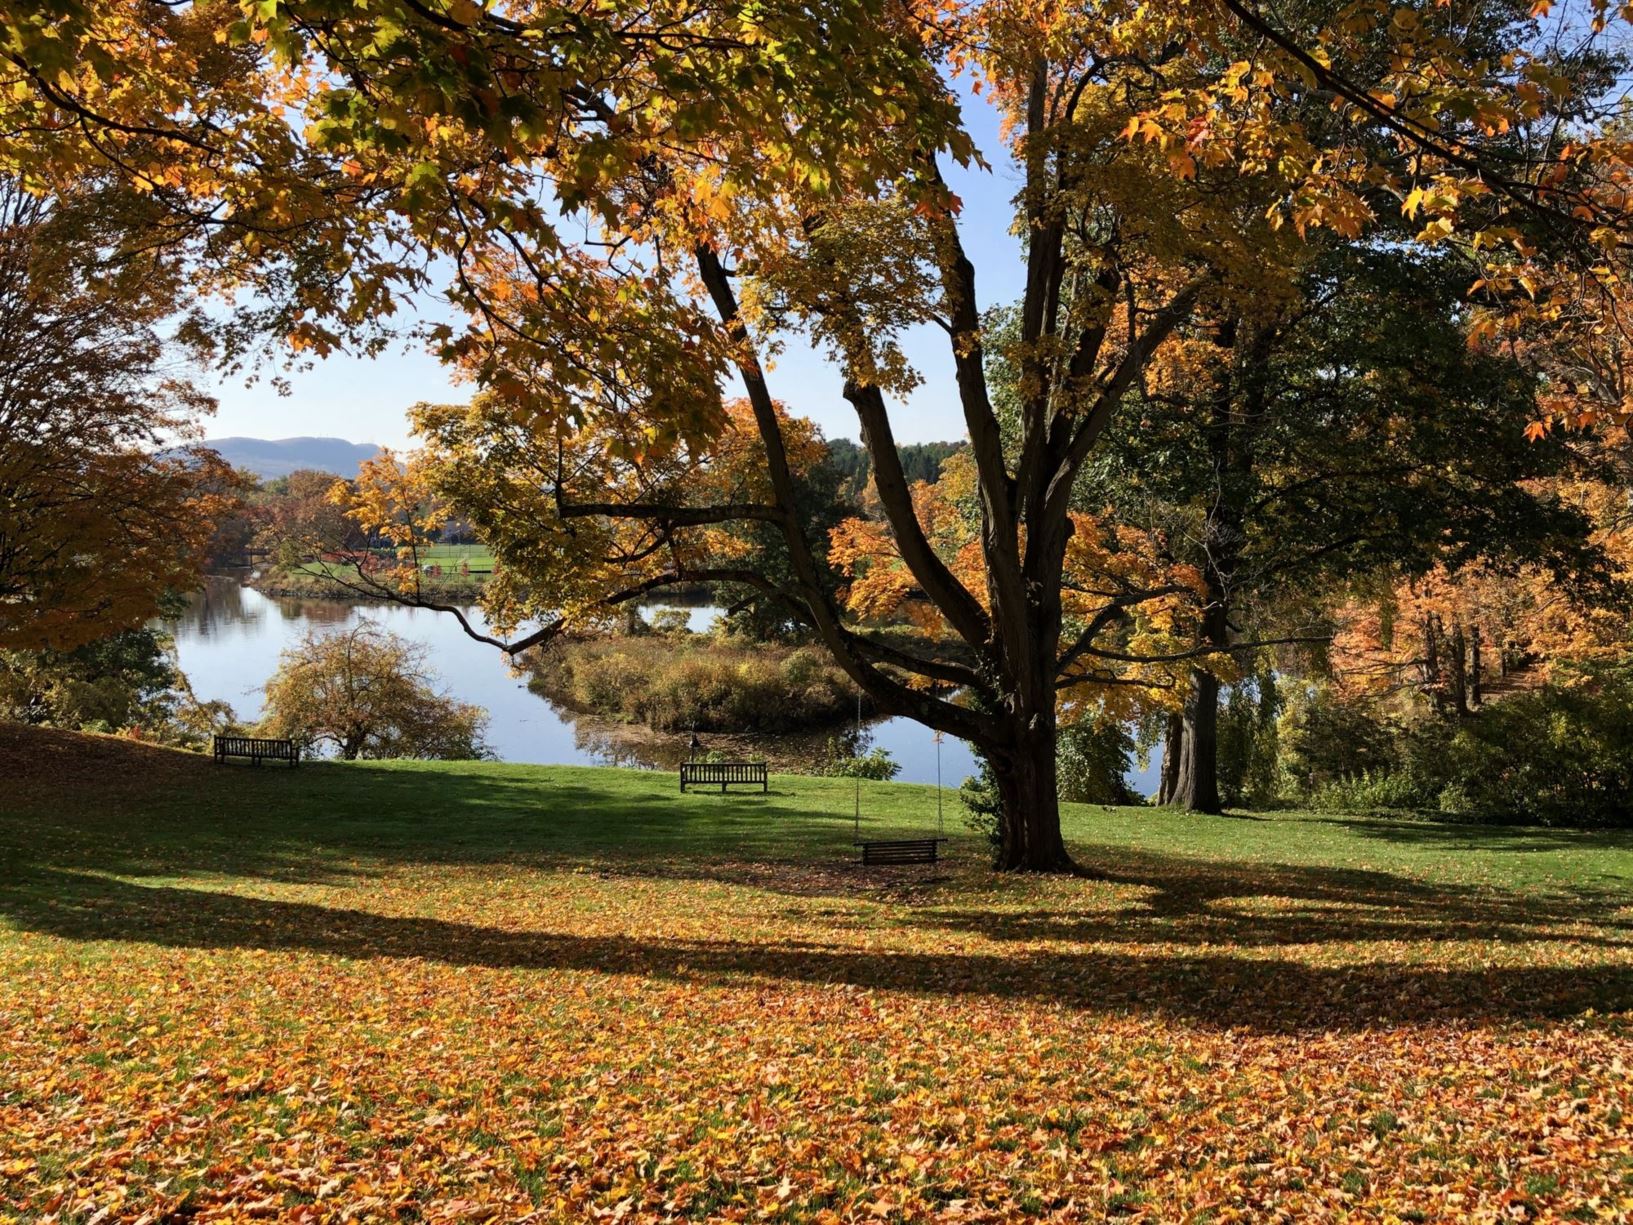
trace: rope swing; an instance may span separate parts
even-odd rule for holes
[[[860,837],[861,776],[859,772],[853,773],[854,793],[853,845],[862,845]],[[856,721],[852,749],[853,757],[860,748],[862,729],[862,695],[859,685],[856,692]]]
[[[861,849],[861,861],[864,866],[934,863],[938,861],[940,844],[945,841],[941,773],[941,747],[944,736],[938,730],[933,737],[936,748],[936,789],[937,833],[935,837],[912,839],[862,839],[860,830],[861,772],[854,773],[853,828],[853,844]],[[859,751],[862,741],[862,692],[858,685],[853,755]]]

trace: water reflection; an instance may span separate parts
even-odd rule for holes
[[[268,596],[229,579],[213,579],[168,627],[175,638],[180,663],[200,699],[227,701],[244,720],[257,718],[262,706],[261,687],[276,668],[280,653],[312,630],[345,629],[366,619],[426,647],[429,662],[441,682],[461,700],[484,706],[490,714],[489,741],[501,760],[547,764],[609,764],[670,769],[686,756],[689,737],[572,715],[529,690],[498,650],[466,637],[452,617],[427,610],[330,600]],[[885,747],[902,767],[901,781],[937,782],[937,750],[931,730],[909,719],[875,721],[867,730],[873,745]],[[821,756],[831,732],[786,736],[704,736],[705,747],[732,756],[762,756],[776,769],[802,769]],[[947,739],[940,748],[940,778],[954,788],[975,769],[973,755],[964,743]],[[720,610],[711,606],[685,605],[693,629],[707,629]]]

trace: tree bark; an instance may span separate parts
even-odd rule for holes
[[[1468,690],[1470,705],[1476,708],[1482,704],[1482,637],[1479,625],[1475,623],[1470,630],[1470,656]]]
[[[1445,697],[1441,674],[1440,625],[1438,616],[1432,613],[1425,613],[1423,621],[1424,657],[1421,666],[1422,683],[1438,710],[1444,710]]]
[[[1467,646],[1464,628],[1460,620],[1455,622],[1448,641],[1447,654],[1449,669],[1450,700],[1453,712],[1459,718],[1466,718],[1470,714],[1467,677]]]
[[[1244,543],[1244,507],[1254,468],[1254,432],[1261,417],[1265,391],[1261,373],[1271,329],[1260,329],[1244,356],[1237,353],[1240,319],[1232,315],[1216,324],[1214,341],[1224,355],[1206,435],[1216,488],[1204,525],[1203,575],[1206,603],[1201,626],[1201,642],[1218,652],[1228,651],[1232,640],[1230,618],[1232,594]],[[1222,811],[1218,780],[1218,709],[1220,685],[1216,674],[1193,667],[1183,716],[1183,749],[1172,801],[1190,811],[1217,814]]]
[[[1179,777],[1176,782],[1174,802],[1191,811],[1213,814],[1223,811],[1218,786],[1218,710],[1220,685],[1217,676],[1203,669],[1193,668],[1190,675],[1190,691],[1182,718],[1184,751],[1181,757]]]
[[[1061,834],[1058,797],[1056,725],[1053,710],[1030,720],[1021,741],[1013,750],[992,754],[990,759],[1000,799],[1000,843],[994,865],[1001,870],[1057,872],[1073,867]]]
[[[1182,715],[1176,713],[1168,715],[1164,743],[1164,751],[1157,798],[1158,805],[1168,805],[1174,803],[1177,797],[1182,755],[1184,750],[1184,723]]]

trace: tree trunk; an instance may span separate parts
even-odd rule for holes
[[[1073,866],[1061,836],[1057,784],[1057,751],[1055,718],[1052,711],[1028,720],[1021,742],[1013,751],[991,754],[989,758],[999,793],[1000,805],[1000,844],[995,861],[997,869],[1012,871],[1065,871]]]
[[[1444,711],[1445,694],[1441,673],[1440,644],[1440,621],[1436,614],[1426,613],[1423,620],[1424,657],[1421,667],[1422,682],[1425,690],[1430,696],[1437,709]]]
[[[1206,602],[1201,625],[1201,643],[1220,652],[1231,645],[1230,609],[1235,573],[1244,543],[1244,506],[1254,467],[1252,433],[1264,389],[1251,355],[1243,369],[1238,369],[1239,318],[1231,315],[1217,324],[1214,341],[1225,354],[1206,434],[1217,487],[1204,524],[1203,574]],[[1222,812],[1218,781],[1218,709],[1220,685],[1216,674],[1193,667],[1183,716],[1183,745],[1172,801],[1190,811],[1214,814]],[[1263,330],[1255,343],[1255,351],[1271,333]],[[1238,414],[1237,395],[1245,397],[1243,412]]]
[[[1184,751],[1181,757],[1174,802],[1191,811],[1213,814],[1222,812],[1218,783],[1218,704],[1220,684],[1217,676],[1202,669],[1191,669],[1190,691],[1182,719]]]
[[[1482,637],[1479,624],[1471,626],[1469,639],[1470,651],[1468,687],[1469,702],[1472,707],[1479,707],[1482,702]]]
[[[1159,805],[1168,805],[1176,802],[1182,754],[1184,750],[1184,723],[1181,715],[1176,713],[1168,715],[1164,743],[1164,749],[1157,801]]]
[[[1188,697],[1181,717],[1184,747],[1173,802],[1189,811],[1218,815],[1222,810],[1218,781],[1218,714],[1220,683],[1216,674],[1194,666],[1190,671]],[[1202,641],[1223,651],[1230,644],[1228,595],[1223,576],[1211,560],[1204,568],[1209,603],[1202,621]],[[1221,525],[1223,544],[1229,544],[1228,528]]]
[[[1464,628],[1460,620],[1455,622],[1447,644],[1447,657],[1449,668],[1449,697],[1453,713],[1459,718],[1467,718],[1470,713],[1468,697],[1467,668],[1467,646]]]

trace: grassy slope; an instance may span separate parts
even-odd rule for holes
[[[587,769],[411,763],[217,769],[199,759],[107,741],[0,729],[9,785],[0,806],[0,1047],[0,1220],[9,1197],[28,1219],[55,1203],[73,1220],[130,1196],[111,1216],[237,1203],[299,1218],[305,1203],[436,1219],[482,1204],[506,1213],[578,1218],[592,1209],[703,1217],[740,1208],[790,1218],[1061,1214],[1230,1219],[1475,1219],[1534,1215],[1621,1220],[1633,1213],[1628,1045],[1633,1041],[1633,837],[1348,821],[1300,815],[1205,820],[1152,811],[1068,810],[1073,851],[1101,880],[993,879],[948,799],[949,867],[865,873],[851,863],[850,782],[777,776],[772,795],[678,795],[671,775]],[[863,784],[868,832],[934,830],[933,788]]]

